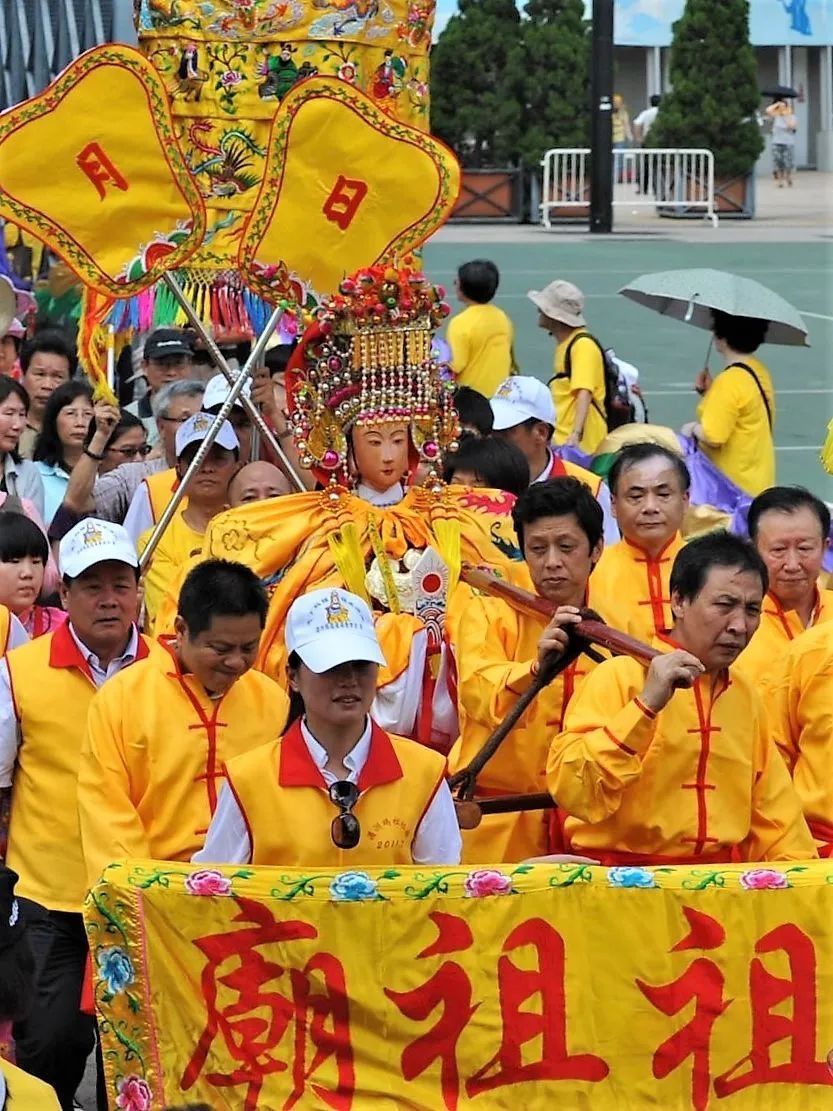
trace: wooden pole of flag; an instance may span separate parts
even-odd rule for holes
[[[232,383],[228,394],[213,422],[181,481],[152,532],[145,548],[140,557],[140,570],[145,571],[165,530],[173,518],[191,482],[207,456],[224,422],[227,418],[264,351],[267,343],[280,321],[284,310],[276,307],[269,319],[264,330],[256,342],[238,377]]]

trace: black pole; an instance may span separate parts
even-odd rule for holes
[[[592,127],[590,232],[595,233],[611,233],[613,228],[613,168],[612,123],[614,19],[614,0],[593,0],[592,18],[591,67]]]

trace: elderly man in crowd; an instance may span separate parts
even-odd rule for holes
[[[88,706],[99,686],[149,652],[149,645],[135,627],[138,599],[138,562],[133,545],[123,527],[91,517],[77,524],[60,544],[61,599],[70,619],[56,630],[10,652],[0,667],[0,806],[3,843],[8,828],[7,862],[20,876],[18,892],[25,901],[38,973],[31,1010],[15,1031],[18,1064],[54,1087],[63,1111],[72,1111],[73,1099],[95,1041],[95,1019],[80,1011],[81,991],[89,952],[82,915],[87,887],[77,808],[79,762]]]
[[[660,445],[641,443],[625,447],[618,454],[608,476],[614,514],[623,538],[606,548],[592,577],[590,587],[590,604],[608,624],[648,643],[656,635],[668,632],[672,625],[670,579],[673,563],[683,544],[680,529],[689,500],[690,475],[681,457]]]
[[[738,659],[737,667],[750,681],[767,684],[783,663],[784,654],[790,643],[811,627],[833,620],[833,591],[819,588],[818,583],[830,531],[831,515],[825,503],[803,487],[775,486],[758,495],[752,502],[747,519],[749,534],[767,568],[770,585],[763,602],[760,624],[750,643]]]

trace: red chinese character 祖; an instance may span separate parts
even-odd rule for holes
[[[784,953],[790,973],[785,977],[775,976],[766,969],[762,960],[756,958],[751,961],[749,981],[752,1016],[752,1046],[749,1054],[715,1080],[715,1092],[722,1098],[753,1085],[765,1083],[780,1083],[833,1085],[833,1077],[825,1059],[816,1060],[817,1006],[816,973],[816,955],[812,939],[794,924],[786,923],[772,930],[758,941],[755,947],[756,954]],[[772,1060],[772,1049],[779,1043],[788,1043],[789,1058],[777,1064]],[[790,1013],[786,1015],[775,1012],[785,1001],[790,1003]]]
[[[526,1081],[576,1080],[598,1082],[607,1078],[610,1069],[604,1059],[588,1053],[569,1054],[567,1046],[564,943],[559,934],[542,918],[532,918],[518,925],[506,938],[498,964],[498,982],[503,1034],[498,1053],[465,1084],[469,1096]],[[519,969],[506,954],[530,946],[535,952],[535,970]],[[523,1047],[540,1039],[540,1053],[535,1061],[524,1063]],[[523,1009],[523,1005],[533,999],[538,1002],[535,1010]]]
[[[108,183],[120,190],[125,192],[128,188],[128,183],[98,143],[91,142],[80,151],[76,159],[77,165],[94,186],[101,200],[106,197],[106,187]]]
[[[239,929],[198,939],[193,943],[208,958],[200,980],[207,1013],[206,1026],[181,1079],[181,1090],[188,1091],[200,1078],[215,1040],[220,1038],[235,1067],[226,1073],[206,1072],[205,1079],[216,1087],[247,1086],[242,1111],[256,1109],[263,1084],[268,1077],[291,1069],[292,1089],[282,1107],[294,1108],[304,1097],[308,1081],[330,1057],[336,1062],[337,1082],[328,1085],[309,1085],[319,1099],[340,1111],[350,1108],[355,1088],[355,1073],[348,1019],[348,999],[343,965],[331,954],[316,954],[301,968],[288,969],[266,955],[279,953],[285,943],[316,939],[319,933],[311,924],[296,920],[277,920],[267,907],[250,898],[236,897],[240,912],[233,920],[247,924]],[[282,1051],[283,1038],[294,1021],[294,1037]],[[279,991],[278,982],[287,973],[287,991]],[[307,1064],[307,1045],[312,1044],[311,1061]]]
[[[368,186],[364,181],[347,178],[343,175],[339,175],[336,184],[322,207],[322,211],[326,218],[344,231],[350,226],[368,192]]]

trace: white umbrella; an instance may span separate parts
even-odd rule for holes
[[[711,310],[718,310],[730,315],[769,321],[765,342],[780,345],[809,346],[807,328],[799,312],[785,299],[757,281],[715,269],[689,269],[646,274],[619,290],[622,295],[656,312],[710,331],[713,326]]]

